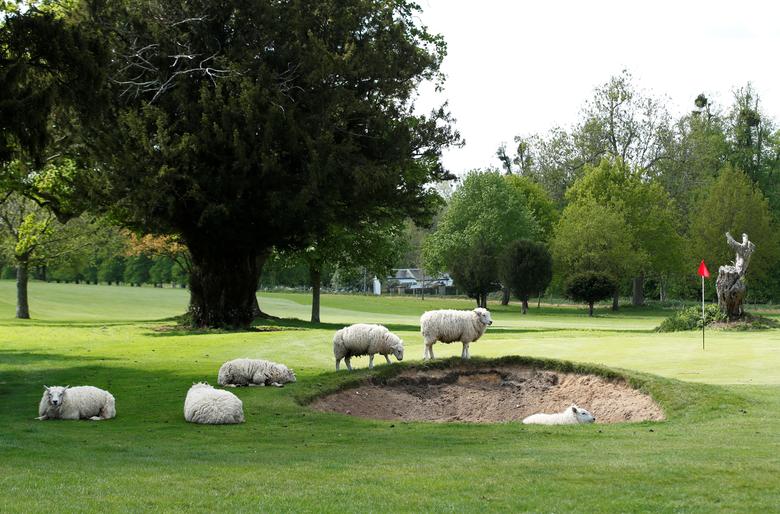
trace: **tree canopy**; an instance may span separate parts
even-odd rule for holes
[[[439,162],[440,149],[459,140],[443,107],[425,116],[412,111],[416,88],[422,80],[443,80],[438,70],[446,50],[443,40],[418,24],[418,6],[408,1],[372,0],[296,2],[229,1],[224,3],[156,1],[139,3],[93,3],[94,26],[111,41],[114,59],[110,67],[111,128],[96,134],[107,188],[97,197],[117,220],[139,231],[158,234],[179,234],[192,255],[190,312],[196,325],[244,325],[250,322],[256,284],[263,262],[273,248],[304,248],[329,225],[355,226],[378,217],[426,219],[439,204],[437,193],[426,185],[450,178]]]

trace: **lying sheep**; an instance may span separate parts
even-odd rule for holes
[[[227,424],[242,423],[244,419],[242,401],[231,392],[215,389],[207,383],[196,383],[189,390],[186,397],[184,407],[184,415],[187,422],[206,424]]]
[[[91,386],[79,386],[71,388],[70,386],[44,386],[45,391],[39,405],[39,415],[38,420],[56,419],[75,420],[81,419],[102,420],[114,418],[116,414],[114,397],[107,391]]]
[[[271,385],[282,388],[284,383],[296,382],[295,373],[284,365],[265,360],[240,358],[226,362],[220,367],[218,375],[218,385],[230,387],[247,386],[260,386]]]
[[[559,413],[551,414],[539,413],[527,417],[521,422],[524,424],[559,425],[563,425],[585,423],[591,423],[595,422],[595,417],[588,411],[578,407],[573,403],[570,407]]]
[[[398,361],[403,360],[403,341],[382,325],[366,324],[360,324],[353,325],[338,330],[333,339],[333,350],[336,361],[336,370],[340,370],[340,362],[343,358],[347,367],[352,372],[350,361],[351,357],[369,355],[369,369],[373,369],[373,358],[376,353],[384,355],[388,364],[390,364],[389,354],[394,354]]]
[[[469,344],[479,339],[484,333],[487,327],[493,323],[489,311],[483,308],[477,308],[471,311],[449,310],[437,310],[425,312],[420,318],[421,330],[425,345],[424,359],[435,359],[432,346],[438,341],[445,343],[462,342],[463,346],[461,358],[470,359]]]

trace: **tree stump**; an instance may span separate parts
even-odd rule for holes
[[[742,305],[746,294],[746,287],[743,280],[752,254],[755,250],[755,245],[748,240],[747,234],[742,233],[742,243],[736,242],[728,231],[726,235],[727,243],[736,253],[735,259],[731,265],[720,266],[716,283],[719,309],[725,313],[730,321],[740,319],[744,313]]]

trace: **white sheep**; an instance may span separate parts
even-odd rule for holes
[[[538,413],[527,417],[521,422],[524,424],[559,425],[563,425],[585,423],[591,423],[595,422],[595,417],[588,411],[573,404],[570,407],[559,413],[552,414]]]
[[[241,358],[226,362],[220,367],[218,375],[218,384],[227,387],[272,385],[278,387],[283,387],[283,383],[296,382],[295,373],[285,365],[265,360]]]
[[[116,414],[114,397],[107,391],[91,386],[79,386],[75,387],[65,386],[44,386],[45,390],[39,405],[39,415],[38,420],[57,419],[71,420],[88,419],[96,421],[114,418]]]
[[[187,422],[206,424],[227,424],[242,423],[244,419],[242,401],[231,392],[215,389],[207,383],[195,383],[189,390],[186,397],[184,407],[184,415]]]
[[[398,361],[403,360],[403,341],[385,327],[381,325],[360,323],[349,326],[337,331],[333,339],[333,350],[336,361],[336,370],[340,370],[340,362],[343,358],[347,367],[352,372],[350,358],[356,356],[369,355],[369,369],[373,369],[373,358],[376,353],[384,355],[388,364],[390,364],[389,354],[394,354]]]
[[[438,340],[444,343],[462,342],[463,346],[461,358],[470,359],[469,344],[479,339],[484,333],[487,327],[492,324],[490,312],[482,307],[470,311],[452,310],[435,310],[426,312],[420,317],[421,331],[425,343],[424,359],[434,359],[433,346]]]

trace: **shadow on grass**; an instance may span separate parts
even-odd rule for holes
[[[13,368],[15,366],[24,366],[32,364],[50,361],[114,361],[119,359],[106,357],[88,356],[78,355],[74,356],[59,354],[38,353],[16,350],[0,350],[0,362]]]

